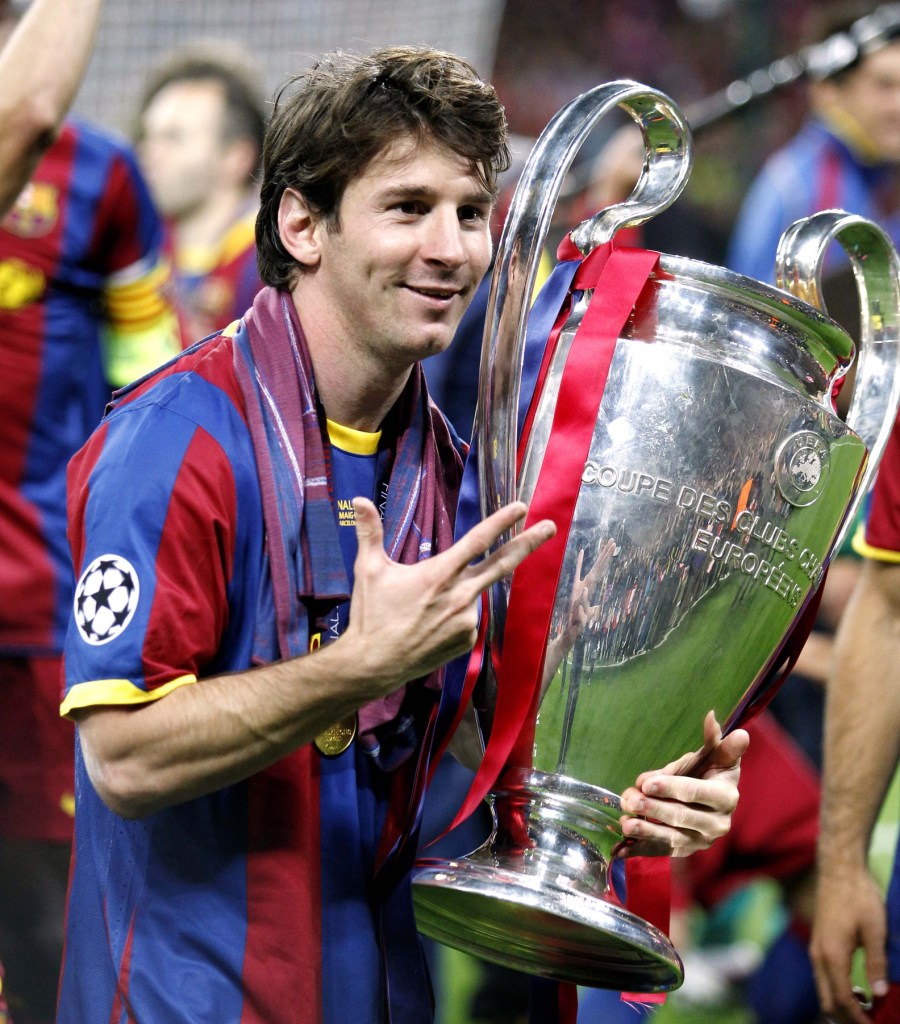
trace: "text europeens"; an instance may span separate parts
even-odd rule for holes
[[[820,557],[781,527],[748,508],[737,511],[730,502],[717,495],[640,471],[625,470],[588,461],[582,476],[583,483],[643,497],[706,519],[705,525],[694,529],[689,549],[706,555],[726,568],[753,579],[793,607],[798,605],[808,591],[808,586],[797,583],[789,570],[798,571],[815,586],[819,583],[824,571]],[[749,542],[757,542],[763,551],[750,549]]]

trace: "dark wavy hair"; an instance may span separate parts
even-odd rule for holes
[[[346,188],[382,150],[404,135],[437,142],[470,162],[479,181],[490,194],[497,194],[497,176],[509,166],[508,132],[505,115],[494,90],[461,57],[427,48],[390,47],[362,55],[337,52],[322,57],[307,71],[289,79],[278,92],[263,147],[262,181],[256,231],[258,269],[262,279],[271,286],[291,287],[299,266],[283,247],[278,230],[278,210],[284,189],[295,188],[315,212],[337,226],[341,199]]]

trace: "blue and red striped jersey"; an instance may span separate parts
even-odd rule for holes
[[[7,653],[57,653],[61,650],[72,599],[71,566],[65,540],[65,469],[68,461],[98,423],[111,390],[104,371],[108,338],[103,331],[112,323],[133,339],[140,339],[169,310],[156,290],[162,242],[161,224],[129,148],[114,137],[79,120],[68,121],[0,228],[0,406],[0,578],[0,651]],[[141,373],[161,361],[158,348],[151,362],[141,365]]]
[[[172,264],[176,301],[183,325],[182,332],[186,338],[193,340],[205,337],[228,326],[234,320],[240,318],[251,305],[262,284],[256,265],[255,229],[256,209],[255,200],[251,207],[242,211],[224,234],[218,245],[212,247],[178,248],[172,225],[166,224],[165,250]]]
[[[391,790],[389,775],[355,742],[341,755],[326,759],[308,744],[245,781],[138,820],[122,820],[106,807],[93,789],[79,752],[76,761],[78,803],[58,1024],[114,1024],[143,1020],[180,1024],[202,1020],[225,1024],[306,1024],[312,1022],[382,1024],[387,998],[411,993],[402,1005],[427,1005],[430,997],[412,918],[408,873],[394,885],[400,896],[387,913],[372,897],[372,877]],[[231,338],[219,334],[195,347],[124,398],[73,461],[70,471],[70,533],[78,582],[65,656],[66,694],[62,710],[165,699],[175,686],[204,686],[204,678],[249,669],[259,602],[266,579],[262,506],[253,449],[234,368]],[[387,980],[386,962],[403,964]]]
[[[843,126],[820,115],[809,119],[791,140],[768,158],[745,196],[730,239],[726,262],[731,269],[761,281],[774,281],[776,251],[781,234],[795,221],[821,210],[837,208],[872,219],[884,228],[896,244],[900,239],[900,224],[890,192],[893,179],[888,164],[870,164],[846,141]],[[834,252],[829,254],[827,264],[831,269]]]

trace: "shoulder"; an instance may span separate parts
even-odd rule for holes
[[[246,424],[244,399],[234,369],[233,338],[226,332],[219,332],[199,342],[165,364],[116,394],[108,416],[125,415],[136,410],[151,407],[169,409],[190,419],[205,417],[209,403],[216,406],[231,407],[231,413]]]
[[[242,394],[233,369],[231,338],[216,334],[118,393],[111,407],[87,443],[73,459],[70,468],[70,480],[74,486],[97,477],[99,469],[117,476],[124,472],[132,479],[143,471],[151,476],[162,460],[171,463],[180,459],[179,452],[193,445],[199,431],[207,437],[203,448],[213,448],[218,454],[208,467],[210,475],[220,471],[223,461],[231,465],[233,475],[243,477],[246,472],[256,472]]]
[[[131,144],[125,136],[105,127],[72,114],[64,123],[60,137],[66,137],[86,150],[108,155],[120,155],[133,160],[134,151]]]

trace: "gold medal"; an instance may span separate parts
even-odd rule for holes
[[[357,716],[355,713],[327,728],[317,736],[314,741],[315,748],[324,756],[333,758],[344,752],[351,744],[356,735],[357,729]]]

